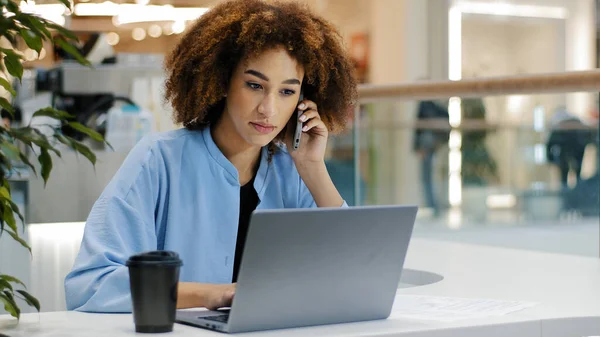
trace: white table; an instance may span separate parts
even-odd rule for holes
[[[536,306],[506,315],[446,322],[404,319],[392,316],[387,320],[261,332],[244,334],[250,336],[407,336],[430,337],[510,336],[535,337],[589,336],[600,335],[600,259],[596,258],[508,249],[414,238],[411,243],[405,267],[412,269],[436,273],[444,276],[443,280],[429,285],[399,289],[399,294],[408,294],[451,297],[482,298],[536,302]],[[0,331],[13,337],[87,336],[92,337],[102,336],[121,337],[136,335],[131,315],[90,314],[73,312],[54,312],[50,313],[23,315],[18,325],[7,316],[0,316]],[[223,336],[223,334],[176,324],[172,336]]]

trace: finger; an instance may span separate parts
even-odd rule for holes
[[[308,100],[303,100],[298,106],[299,109],[302,110],[317,110],[317,106],[315,102]]]
[[[316,128],[320,129],[325,127],[324,123],[319,119],[317,118],[313,118],[304,124],[303,129],[302,127],[303,132],[307,132],[316,127]]]
[[[320,119],[320,116],[317,110],[307,110],[299,116],[299,120],[302,122],[304,122],[308,121],[312,119]]]

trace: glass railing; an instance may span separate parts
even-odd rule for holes
[[[416,235],[420,235],[520,248],[528,248],[586,255],[599,256],[600,241],[599,166],[598,94],[600,71],[578,73],[452,82],[423,83],[381,87],[371,86],[362,88],[362,99],[349,132],[331,138],[328,163],[330,172],[343,197],[353,205],[412,204],[420,205]],[[543,228],[545,237],[533,233]]]

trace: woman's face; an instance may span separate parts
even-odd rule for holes
[[[263,147],[268,144],[283,130],[297,107],[304,73],[304,69],[282,47],[266,51],[255,58],[248,59],[237,66],[232,76],[228,90],[223,118],[225,123],[230,124],[243,140],[251,145]]]

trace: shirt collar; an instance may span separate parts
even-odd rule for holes
[[[239,176],[236,168],[224,155],[214,141],[211,134],[210,127],[204,127],[201,131],[205,144],[210,155],[217,163],[220,166],[228,173],[233,183],[239,185]],[[261,155],[259,167],[254,182],[254,186],[260,199],[262,199],[267,180],[267,175],[269,171],[268,152],[268,146],[266,146],[261,149]]]

